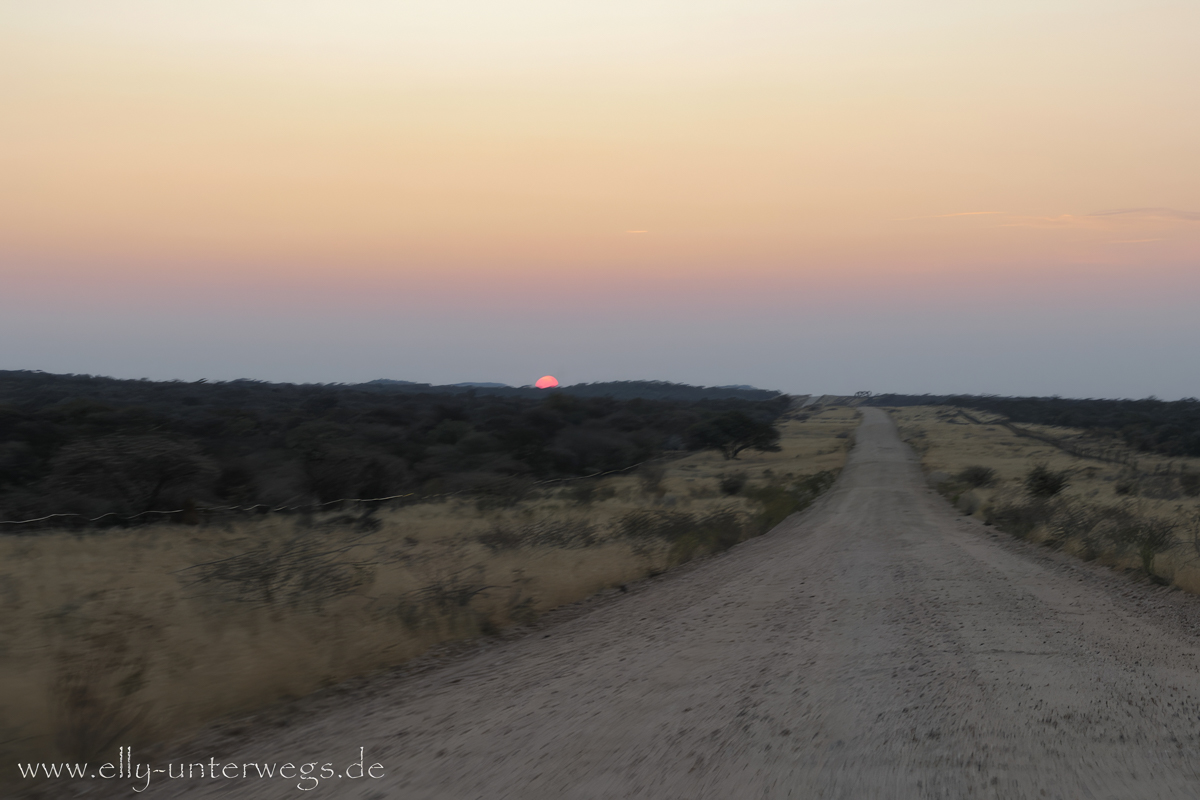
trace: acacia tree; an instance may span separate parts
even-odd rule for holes
[[[693,426],[690,432],[694,447],[702,449],[719,449],[726,460],[736,459],[739,453],[746,449],[752,449],[762,452],[778,452],[781,448],[779,444],[780,434],[774,424],[756,420],[740,411],[730,411]]]
[[[129,510],[142,511],[154,508],[165,491],[186,485],[211,483],[218,471],[214,463],[202,453],[196,445],[151,435],[114,435],[67,445],[52,459],[50,483],[54,486],[122,505]]]

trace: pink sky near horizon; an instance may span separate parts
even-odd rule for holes
[[[341,380],[348,375],[524,382],[505,371],[619,376],[620,356],[574,335],[578,364],[517,367],[521,350],[537,352],[536,328],[511,333],[504,375],[466,374],[480,361],[451,331],[526,313],[562,323],[587,319],[588,336],[634,321],[648,337],[666,321],[699,340],[719,318],[727,337],[766,354],[751,368],[733,349],[710,363],[681,336],[655,358],[691,365],[672,378],[697,383],[768,382],[789,328],[760,326],[763,313],[830,319],[885,316],[897,336],[923,340],[929,319],[960,326],[963,305],[976,307],[981,330],[960,336],[964,354],[987,351],[1005,315],[1037,319],[1037,330],[1109,343],[1120,331],[1161,351],[1162,369],[1190,358],[1179,329],[1150,334],[1165,315],[1200,319],[1200,109],[1193,80],[1200,60],[1200,5],[1180,0],[1015,0],[1005,3],[861,0],[626,0],[489,4],[474,0],[400,6],[375,0],[115,1],[102,7],[79,0],[0,1],[0,280],[1,367],[196,377],[220,361],[135,355],[128,309],[170,308],[195,323],[173,336],[180,354],[223,335],[204,326],[205,315],[254,331],[253,313],[274,321],[279,341],[254,345],[236,369],[298,380]],[[1200,381],[1095,367],[1055,386],[1051,353],[1033,381],[1012,365],[978,391],[1102,391],[1200,394]],[[377,353],[348,372],[329,362],[272,371],[315,318],[342,332],[358,314],[379,320],[368,341],[346,338],[341,347]],[[779,375],[777,389],[847,389],[864,341],[833,352],[811,375]],[[385,343],[389,310],[426,324],[430,340],[397,363]],[[70,330],[84,318],[100,342],[28,337],[31,319]],[[910,354],[902,356],[933,392],[961,377]],[[1079,343],[1076,361],[1105,363]],[[813,331],[796,322],[794,341],[811,341]]]

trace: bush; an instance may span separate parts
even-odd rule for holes
[[[1041,524],[1049,518],[1049,509],[1044,502],[1035,501],[1026,503],[1012,502],[994,504],[985,509],[985,521],[1019,538],[1027,538]]]
[[[588,506],[595,502],[601,502],[616,495],[615,488],[603,485],[602,481],[597,479],[580,479],[572,482],[566,490],[566,496],[577,505]]]
[[[1138,557],[1144,572],[1152,576],[1155,557],[1179,547],[1180,541],[1176,535],[1177,523],[1152,517],[1140,516],[1128,505],[1096,506],[1065,498],[1052,499],[1035,498],[1025,502],[1007,502],[994,504],[985,510],[986,521],[1019,538],[1026,538],[1041,525],[1046,531],[1045,544],[1058,548],[1069,542],[1077,542],[1083,560],[1091,560],[1105,552],[1115,555],[1132,553]]]
[[[1068,485],[1067,474],[1063,472],[1057,472],[1050,470],[1046,464],[1038,464],[1031,469],[1025,480],[1025,488],[1032,497],[1045,499],[1052,497],[1060,493]]]
[[[991,468],[980,465],[973,465],[965,468],[957,474],[956,479],[959,482],[970,488],[981,488],[990,486],[994,484],[996,476],[995,470]]]
[[[978,496],[972,491],[968,491],[958,496],[954,504],[963,514],[969,516],[973,515],[980,509],[982,502]]]
[[[662,484],[666,474],[666,468],[661,464],[656,463],[642,466],[638,471],[637,475],[642,491],[647,494],[656,494],[661,496],[664,492]]]
[[[1179,475],[1179,482],[1180,488],[1184,495],[1190,497],[1194,497],[1200,494],[1200,474],[1187,472]]]
[[[755,521],[761,533],[768,531],[790,516],[806,508],[835,482],[836,474],[830,471],[823,471],[813,475],[800,478],[789,485],[774,483],[748,489],[744,492],[746,496],[761,503],[762,508]]]
[[[1103,541],[1096,531],[1097,525],[1105,515],[1106,509],[1060,499],[1055,505],[1050,519],[1047,524],[1047,544],[1057,549],[1069,541],[1077,541],[1080,546],[1080,555],[1085,560],[1094,560],[1103,549]]]
[[[755,533],[752,523],[746,516],[731,509],[721,509],[706,515],[672,511],[635,511],[627,515],[618,522],[618,530],[626,537],[641,543],[656,539],[670,545],[673,558],[679,561],[687,560],[699,552],[718,552],[729,548]]]
[[[486,531],[475,538],[493,553],[525,547],[582,548],[594,546],[601,543],[594,526],[581,522],[569,520],[546,521],[517,528],[503,522],[495,523]]]
[[[695,515],[684,512],[648,510],[638,510],[625,515],[618,523],[618,530],[624,537],[638,541],[657,539],[672,542],[682,538],[690,533],[697,526],[697,519]]]
[[[747,481],[747,475],[742,472],[736,472],[721,475],[718,486],[722,494],[730,496],[737,495],[745,488]]]
[[[353,592],[368,581],[376,562],[369,555],[354,559],[352,551],[366,543],[364,533],[339,541],[298,526],[294,533],[278,540],[260,542],[247,551],[228,557],[192,566],[180,571],[179,577],[185,584],[198,589],[209,590],[229,600],[270,605],[277,603],[294,605],[308,604],[318,607],[325,601]]]
[[[770,484],[760,487],[755,487],[746,491],[747,496],[759,502],[762,507],[755,520],[760,533],[768,531],[792,514],[806,507],[811,501],[811,497],[798,491],[793,487],[787,487],[777,484]]]
[[[1153,563],[1157,555],[1173,549],[1179,544],[1175,534],[1177,524],[1170,521],[1152,518],[1136,517],[1127,520],[1112,531],[1110,538],[1119,550],[1132,550],[1139,558],[1144,572],[1148,575],[1153,575]]]
[[[505,550],[518,549],[526,543],[526,536],[520,531],[503,524],[497,523],[486,531],[476,536],[477,541],[493,553]]]
[[[616,524],[618,534],[637,543],[659,540],[669,544],[676,559],[686,560],[699,551],[716,552],[726,549],[748,538],[767,532],[792,514],[805,508],[820,494],[829,488],[836,479],[836,473],[828,470],[800,478],[788,484],[772,483],[745,489],[745,496],[761,504],[761,510],[752,517],[732,509],[721,509],[706,515],[666,510],[640,510],[629,513]]]

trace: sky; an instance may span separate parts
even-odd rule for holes
[[[749,384],[796,393],[931,392],[1175,398],[1200,395],[1200,5],[1193,0],[542,0],[399,2],[392,0],[0,0],[0,368],[170,379],[496,381],[522,386],[549,372],[565,383],[652,378],[706,385]]]

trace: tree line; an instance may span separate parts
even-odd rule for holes
[[[1165,401],[1152,397],[1144,399],[1077,399],[1057,397],[1013,397],[966,395],[879,395],[869,400],[870,404],[883,406],[950,405],[1000,414],[1015,422],[1069,427],[1091,431],[1100,436],[1117,437],[1136,450],[1176,457],[1200,455],[1200,400],[1189,398],[1176,401]]]
[[[125,515],[197,505],[301,505],[347,498],[373,498],[409,493],[419,496],[458,491],[510,491],[538,480],[571,477],[627,468],[667,452],[714,447],[731,457],[744,447],[772,449],[779,438],[773,422],[788,407],[790,397],[764,392],[765,397],[710,397],[699,387],[681,387],[673,399],[666,384],[648,382],[656,398],[584,396],[567,392],[405,391],[404,385],[300,385],[251,381],[205,382],[131,380],[0,370],[0,519],[22,519],[57,513]],[[637,393],[626,381],[624,394]]]

